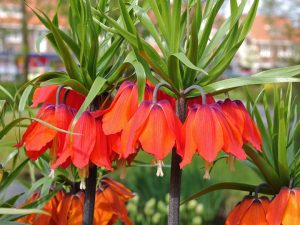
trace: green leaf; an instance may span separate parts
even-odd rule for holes
[[[254,1],[248,13],[246,18],[245,19],[242,30],[241,31],[240,36],[238,41],[243,41],[247,35],[251,28],[255,18],[259,2],[259,0],[254,0]]]
[[[285,116],[285,110],[284,101],[281,99],[279,103],[279,118],[278,124],[279,126],[277,140],[278,138],[278,164],[279,174],[283,185],[288,185],[290,180],[288,168],[287,153],[287,134]]]
[[[281,83],[296,82],[300,82],[300,78],[294,78],[292,77],[300,74],[300,66],[292,66],[290,67],[281,68],[277,69],[273,69],[266,71],[260,72],[251,76],[247,77],[230,78],[230,79],[223,80],[207,85],[203,87],[207,94],[208,93],[222,93],[235,88],[250,85],[264,84],[271,83]]]
[[[16,195],[15,195],[7,200],[2,204],[1,203],[0,208],[2,208],[13,207],[16,202],[24,193],[20,193]]]
[[[106,80],[103,78],[98,76],[95,80],[85,100],[78,111],[73,120],[72,125],[72,130],[79,118],[82,114],[90,105],[97,95],[102,93],[104,91],[105,83],[106,85]]]
[[[32,84],[31,86],[30,84],[25,90],[21,96],[18,109],[19,113],[23,114],[22,113],[24,112],[26,105],[28,101],[28,99],[30,95],[33,88]]]
[[[15,214],[19,215],[34,214],[34,213],[39,214],[44,214],[48,215],[50,214],[42,210],[36,209],[24,209],[8,208],[0,208],[0,214],[5,215],[17,215]]]
[[[206,75],[208,75],[208,73],[204,70],[203,69],[196,66],[188,59],[184,53],[180,52],[181,53],[174,53],[169,56],[172,57],[172,56],[177,58],[186,66],[191,69],[204,73]]]
[[[218,183],[210,186],[194,194],[181,202],[181,204],[184,204],[194,199],[196,199],[206,194],[214,191],[228,189],[232,190],[236,190],[250,192],[254,192],[256,188],[256,186],[242,183],[228,182],[224,182],[222,183]],[[259,188],[259,193],[268,194],[272,195],[275,194],[276,194],[272,189],[264,187],[263,186],[260,190]]]
[[[218,0],[214,6],[212,10],[209,14],[209,16],[207,20],[203,31],[202,32],[201,39],[200,37],[199,41],[198,58],[202,58],[201,57],[204,52],[213,26],[216,16],[224,2],[224,0]]]
[[[85,96],[88,94],[88,89],[84,87],[81,83],[76,80],[72,79],[67,79],[60,84],[65,85],[72,88],[74,90],[80,93]]]
[[[161,12],[160,14],[159,8],[156,1],[151,0],[147,2],[149,3],[157,21],[157,26],[158,24],[159,29],[164,37],[169,43],[170,41],[169,37],[170,33],[168,30],[169,26],[168,28],[167,24],[169,20],[168,12],[168,8],[164,7],[165,11],[163,14],[164,14],[164,18],[163,19]]]
[[[262,155],[255,150],[254,150],[248,145],[244,145],[243,147],[246,153],[252,160],[257,167],[258,167],[265,179],[268,183],[275,191],[279,191],[281,189],[281,185],[280,178],[277,173],[275,168],[274,168],[266,161]]]
[[[156,29],[156,28],[149,17],[147,13],[141,8],[137,6],[133,6],[133,8],[135,11],[138,17],[140,22],[142,23],[143,27],[149,31],[152,36],[162,52],[164,56],[166,56],[166,52],[161,40],[161,36],[160,35]]]
[[[1,85],[0,86],[0,91],[6,95],[9,99],[10,100],[13,102],[14,100],[13,96]]]
[[[15,169],[0,183],[0,192],[4,191],[13,181],[15,181],[16,178],[20,173],[26,165],[29,160],[30,159],[27,159],[25,160]],[[2,214],[1,212],[0,214]]]
[[[77,81],[83,82],[83,78],[81,77],[79,68],[77,64],[74,60],[68,48],[62,38],[56,26],[53,24],[45,13],[41,12],[48,23],[49,25],[49,27],[52,32],[58,47],[60,51],[59,54],[61,57],[63,61],[69,76],[74,79],[79,80]]]

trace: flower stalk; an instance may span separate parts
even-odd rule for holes
[[[95,200],[96,187],[97,177],[97,167],[95,166],[93,166],[89,168],[89,175],[87,179],[86,180],[86,187],[85,194],[84,205],[83,216],[82,225],[93,225],[94,212]]]
[[[86,185],[84,203],[83,217],[82,221],[82,225],[93,225],[94,214],[95,200],[96,189],[97,181],[97,166],[96,166],[92,164],[89,168],[88,176],[86,180]],[[99,107],[99,98],[95,98],[91,106],[90,105],[90,110],[93,111],[97,110]]]
[[[168,225],[179,225],[179,214],[180,200],[181,178],[181,172],[182,172],[179,165],[181,161],[181,158],[177,153],[175,149],[173,149],[172,154],[171,168],[170,185],[170,189],[169,191],[170,195],[169,208]],[[182,123],[183,122],[184,122],[186,118],[187,114],[187,107],[186,100],[184,96],[181,96],[177,101],[177,114]]]

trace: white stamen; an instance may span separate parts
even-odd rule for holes
[[[80,189],[83,190],[87,189],[86,188],[86,183],[84,178],[82,179],[81,180],[80,185]]]
[[[55,170],[51,169],[50,172],[49,177],[53,179],[55,178]]]
[[[164,165],[164,164],[162,160],[157,160],[157,169],[156,176],[161,177],[165,176],[164,175],[162,168]]]
[[[210,175],[209,169],[205,169],[205,173],[203,177],[203,179],[205,179],[209,180],[211,178]]]

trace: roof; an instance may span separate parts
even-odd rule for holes
[[[274,16],[275,17],[270,17],[259,15],[257,15],[255,19],[252,27],[249,33],[248,37],[259,41],[264,41],[268,42],[273,41],[287,41],[291,42],[300,43],[300,29],[298,28],[293,27],[292,23],[288,18],[284,17]]]

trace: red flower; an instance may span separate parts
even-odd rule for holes
[[[63,225],[67,224],[72,225],[81,225],[82,223],[84,199],[84,192],[81,191],[75,194],[65,193],[64,191],[60,191],[41,209],[49,214],[48,215],[44,214],[39,215],[37,214],[29,214],[17,220],[17,222],[28,223],[34,225],[55,225],[59,224]],[[109,225],[115,224],[119,218],[126,225],[133,224],[128,217],[128,215],[125,204],[129,199],[135,197],[130,190],[120,183],[108,178],[101,179],[101,188],[96,192],[94,215],[94,224]],[[40,195],[36,193],[28,200],[27,204],[32,202],[38,199]]]
[[[253,197],[246,197],[243,201],[238,204],[237,205],[230,213],[227,219],[225,224],[228,225],[269,225],[269,224],[266,219],[266,213],[269,205],[269,201],[268,198],[264,197],[257,199]]]
[[[200,105],[204,104],[202,102],[202,96],[198,96],[200,97],[195,97],[188,100],[188,106],[191,107],[195,104],[200,104]],[[213,96],[208,94],[207,96],[206,94],[206,102],[207,104],[211,104],[215,103],[215,100]]]
[[[58,131],[48,126],[37,121],[33,121],[27,129],[23,136],[21,141],[17,145],[17,147],[25,146],[26,152],[30,159],[35,160],[49,148],[51,149],[51,153],[52,161],[56,159],[62,153],[63,149],[64,141],[66,133],[61,131]],[[62,104],[57,106],[51,105],[46,105],[42,106],[37,115],[37,118],[51,125],[63,130],[67,130],[70,123],[74,116],[74,111],[65,105]]]
[[[68,130],[71,131],[75,134],[67,134],[65,139],[64,150],[63,152],[52,167],[54,170],[58,166],[64,163],[70,158],[74,166],[79,168],[83,168],[88,165],[91,153],[94,149],[96,140],[96,123],[94,118],[89,111],[85,111],[80,117],[76,123],[73,130],[72,127],[72,122]]]
[[[57,135],[57,131],[37,121],[33,121],[27,129],[23,136],[21,141],[15,146],[20,147],[25,146],[26,152],[29,157],[34,160],[36,159],[43,153],[51,146],[52,146],[52,142],[56,135]],[[56,126],[55,111],[55,107],[52,105],[43,105],[37,114],[37,118],[53,126]]]
[[[108,137],[103,132],[101,119],[96,119],[96,139],[94,148],[92,152],[91,151],[90,159],[94,164],[100,167],[104,167],[112,171],[112,166],[111,168],[113,158],[115,157],[115,153],[113,152],[111,147],[109,141]]]
[[[232,101],[229,99],[227,99],[223,102],[218,103],[221,105],[221,106],[225,115],[232,121],[239,130],[242,135],[244,143],[251,143],[253,147],[254,147],[258,150],[261,151],[262,140],[261,135],[253,120],[251,118],[245,107],[242,102],[238,100]]]
[[[33,101],[32,107],[37,107],[39,103],[46,104],[44,103],[52,104],[56,104],[56,94],[59,87],[58,85],[50,85],[48,86],[40,87],[35,90],[32,101]],[[78,110],[84,101],[85,97],[77,92],[73,90],[69,90],[65,88],[62,88],[62,90],[60,94],[60,102],[62,102],[65,94],[67,95],[65,104],[69,106]],[[66,94],[67,90],[69,92]]]
[[[196,104],[191,107],[186,120],[183,127],[183,131],[185,135],[185,144],[183,160],[180,165],[182,167],[191,162],[192,158],[197,149],[199,155],[203,157],[208,163],[212,163],[216,157],[219,151],[222,149],[227,153],[236,157],[240,159],[246,159],[246,156],[242,149],[242,139],[240,134],[236,127],[229,121],[227,120],[218,104],[214,103],[209,105],[200,105]]]
[[[102,189],[98,190],[96,194],[95,209],[95,213],[94,218],[95,216],[94,224],[114,224],[118,218],[126,225],[131,225],[132,223],[128,217],[128,215],[125,204],[129,199],[134,197],[131,191],[121,184],[108,178],[104,178],[101,182]]]
[[[290,188],[285,187],[280,190],[280,191],[270,204],[268,209],[266,218],[270,225],[293,225],[300,224],[300,188],[288,189]]]
[[[124,81],[120,87],[113,101],[108,109],[106,109],[102,119],[103,123],[103,130],[106,135],[114,134],[122,131],[130,119],[136,111],[138,107],[138,88],[135,83],[128,81]],[[145,100],[149,99],[150,95],[149,91],[146,86],[145,95]]]
[[[156,159],[163,160],[168,154],[174,146],[177,141],[178,145],[180,141],[180,122],[168,101],[163,100],[156,103],[153,103],[149,101],[144,101],[140,106],[130,121],[128,125],[124,130],[121,139],[121,147],[124,151],[121,157],[126,158],[131,154],[136,153],[136,146],[139,142],[143,149],[150,154],[154,155]]]

